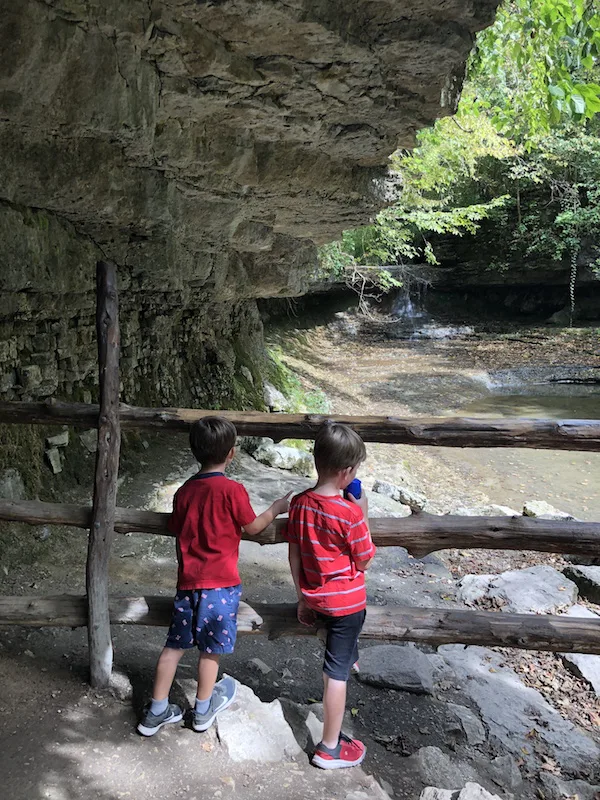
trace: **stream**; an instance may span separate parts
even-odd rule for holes
[[[600,418],[600,385],[560,383],[568,379],[585,380],[600,375],[600,353],[597,328],[561,329],[504,321],[498,322],[446,319],[438,325],[412,305],[408,309],[415,317],[407,318],[407,304],[396,304],[396,316],[392,323],[382,314],[361,320],[352,308],[338,311],[332,302],[267,327],[268,342],[281,348],[285,363],[300,376],[306,389],[319,389],[326,395],[332,413],[364,415],[580,418]],[[583,520],[600,520],[600,453],[537,450],[520,448],[447,448],[368,444],[368,458],[360,475],[369,489],[375,479],[407,484],[424,493],[433,512],[446,513],[479,508],[494,502],[521,511],[525,500],[542,500]]]

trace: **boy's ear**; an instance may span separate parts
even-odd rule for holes
[[[231,461],[232,461],[235,456],[236,452],[236,450],[235,446],[230,449],[230,450],[227,456],[226,461],[230,462]]]

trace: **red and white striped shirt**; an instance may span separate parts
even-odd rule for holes
[[[356,568],[356,563],[372,558],[376,551],[360,507],[338,496],[324,496],[308,490],[291,499],[286,535],[287,541],[298,545],[301,553],[300,589],[309,607],[316,611],[331,616],[344,616],[363,610],[366,606],[366,594],[364,574]]]

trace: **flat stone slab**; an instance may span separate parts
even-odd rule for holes
[[[299,755],[302,751],[290,727],[284,717],[280,702],[276,699],[270,703],[263,703],[249,687],[238,683],[237,696],[231,707],[218,716],[216,722],[218,738],[226,746],[230,760],[235,762],[244,761],[252,761],[262,763],[286,760]]]
[[[576,584],[561,573],[546,565],[541,565],[519,570],[511,570],[498,575],[466,575],[459,583],[458,599],[468,605],[478,605],[512,613],[553,613],[568,608],[577,601],[578,591]]]
[[[397,502],[410,507],[414,511],[422,510],[425,506],[427,502],[426,497],[419,492],[410,489],[404,486],[400,486],[383,480],[375,480],[373,487],[373,492],[386,496]]]
[[[561,657],[565,667],[588,683],[593,689],[598,697],[600,697],[600,656],[591,654],[565,653],[560,653]],[[600,620],[600,616],[594,613],[582,605],[576,605],[568,609],[567,616]]]
[[[306,451],[280,444],[270,444],[261,444],[252,454],[254,459],[269,466],[280,469],[289,470],[302,475],[311,475],[314,471],[314,462],[312,456]]]
[[[523,507],[523,515],[531,517],[552,520],[571,520],[575,518],[572,515],[566,512],[561,511],[545,501],[527,501]]]
[[[382,688],[389,688],[421,694],[430,694],[433,690],[433,669],[427,656],[415,647],[410,645],[378,645],[360,650],[360,672],[358,676],[361,681]]]
[[[600,785],[593,785],[581,780],[566,780],[557,776],[542,772],[540,775],[540,779],[550,800],[572,800],[577,797],[577,800],[597,800],[600,795]]]
[[[473,746],[484,743],[486,739],[486,734],[485,729],[479,718],[468,708],[459,704],[447,703],[447,709],[453,717],[457,720],[466,738],[469,745]]]
[[[566,567],[563,571],[566,577],[576,584],[582,597],[593,603],[600,604],[600,566],[571,565]]]
[[[477,783],[467,783],[463,789],[455,791],[442,789],[431,787],[427,787],[421,794],[419,800],[502,800],[499,796],[491,794]]]
[[[439,788],[455,792],[469,782],[478,782],[480,778],[473,766],[467,762],[452,758],[438,747],[429,746],[421,748],[406,760],[407,768],[416,770],[425,784],[436,784]]]
[[[474,702],[482,721],[489,731],[490,738],[495,737],[506,751],[519,759],[529,760],[535,764],[531,742],[531,731],[535,728],[538,741],[542,742],[546,751],[563,769],[586,775],[591,765],[596,764],[600,758],[600,747],[588,736],[560,715],[535,689],[525,686],[514,671],[505,666],[501,655],[486,648],[475,646],[445,645],[438,648],[438,655],[442,656],[456,677],[453,682],[459,686],[459,692]]]

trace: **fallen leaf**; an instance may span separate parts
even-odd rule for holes
[[[359,709],[354,707],[352,708],[351,709],[351,713],[352,717],[356,717],[359,713]]]
[[[214,748],[214,743],[208,741],[203,743],[202,744],[201,746],[203,750],[207,752],[211,752]]]

